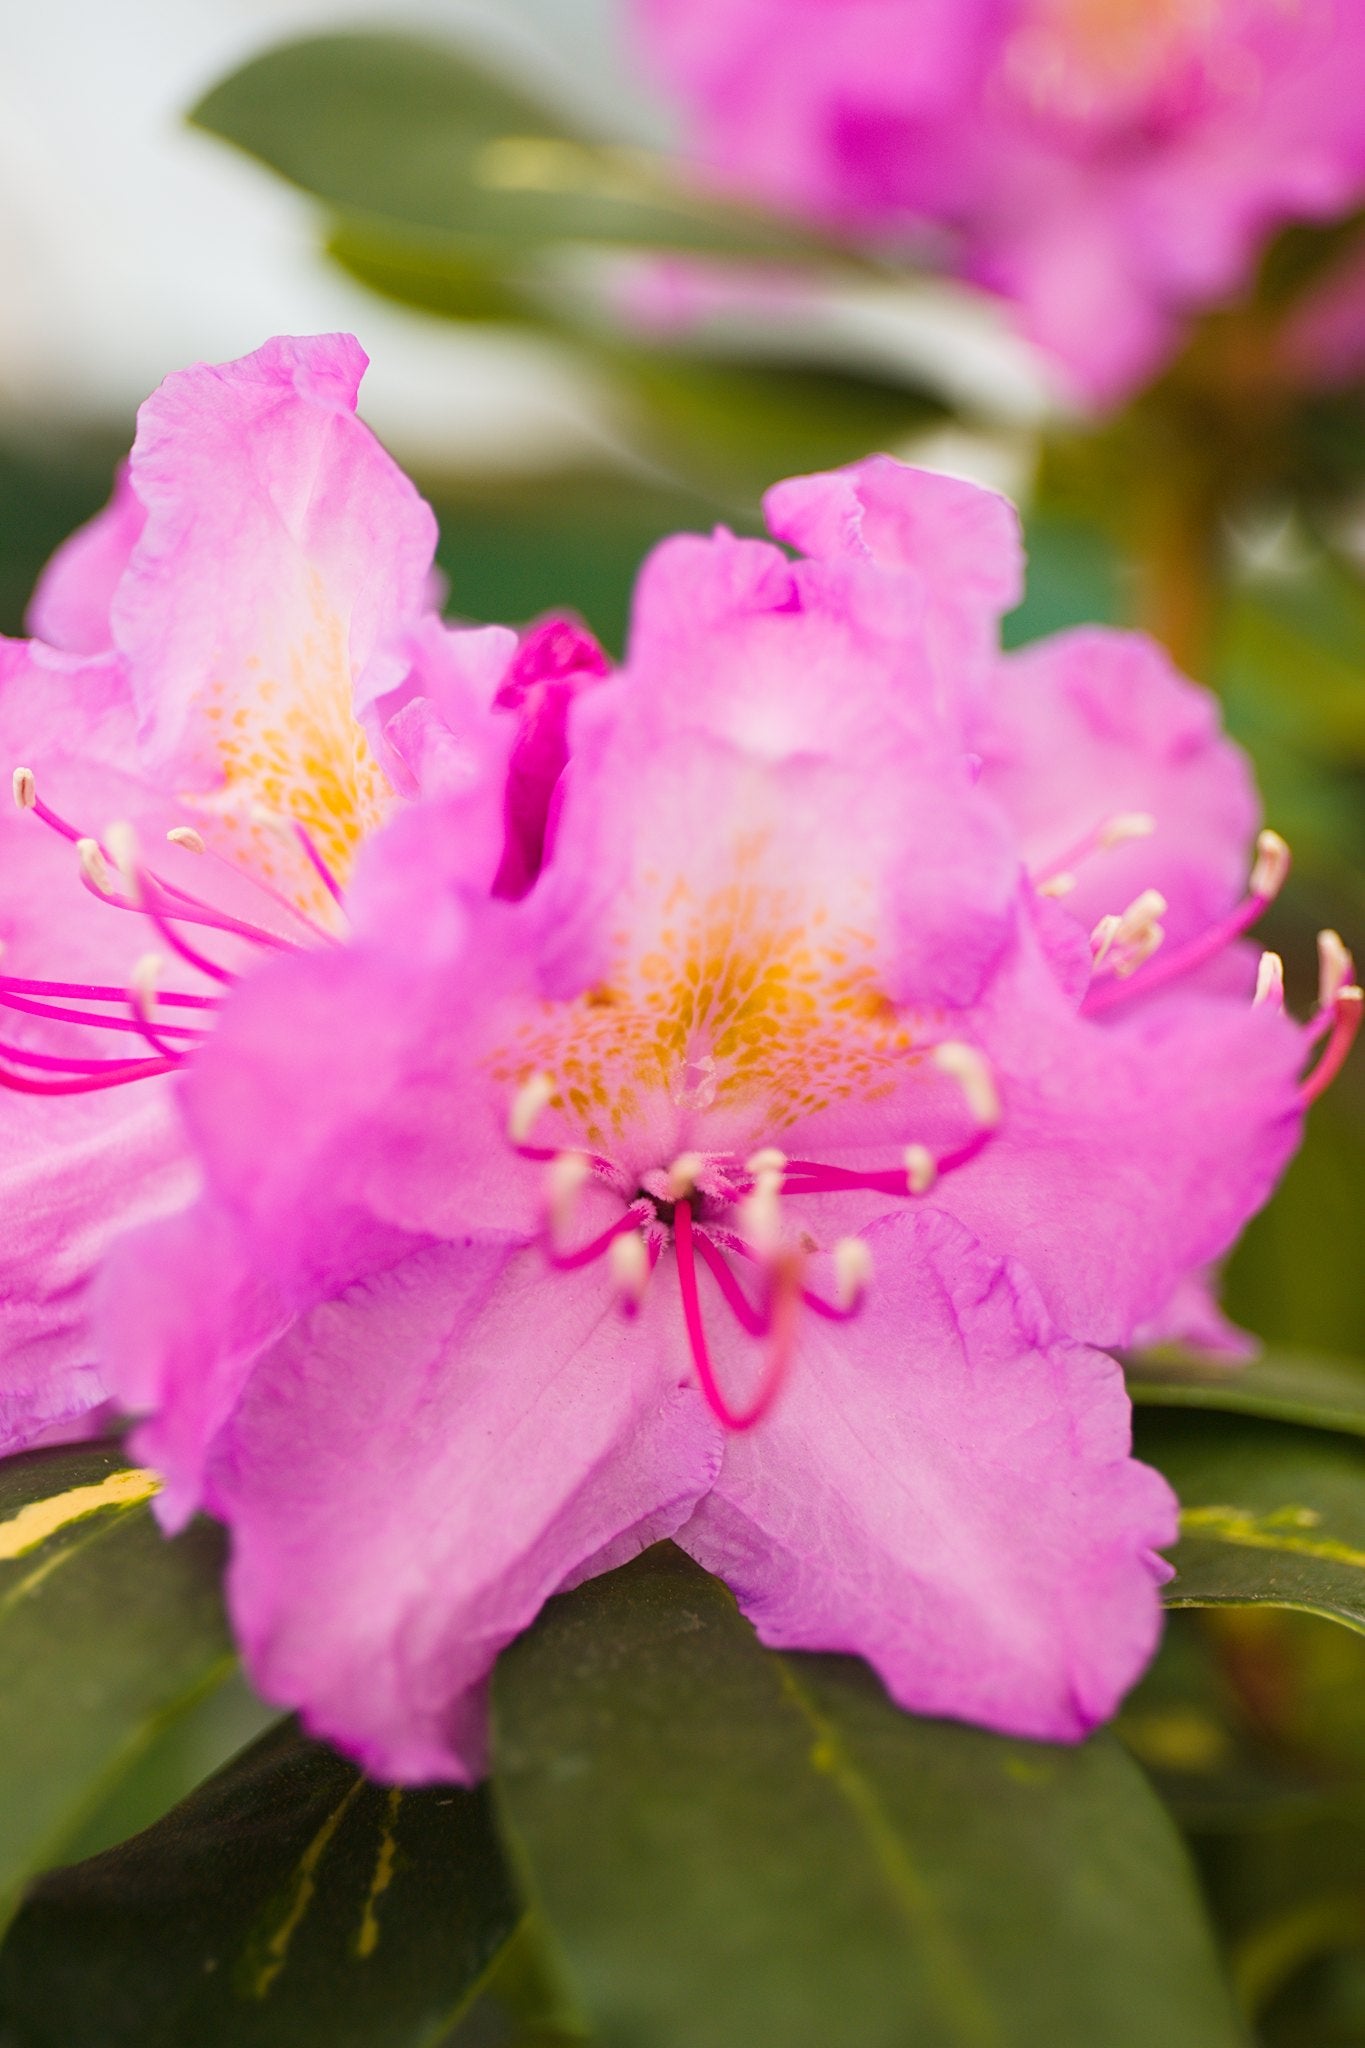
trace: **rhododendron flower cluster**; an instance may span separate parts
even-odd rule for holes
[[[1150,375],[1175,345],[1184,317],[1242,286],[1268,233],[1287,220],[1332,218],[1365,195],[1365,11],[1352,0],[797,0],[636,0],[642,40],[651,68],[683,105],[698,165],[730,186],[852,232],[907,242],[1018,304],[1026,331],[1058,359],[1080,395],[1109,404]]]
[[[883,459],[777,486],[766,501],[774,542],[677,536],[645,563],[620,670],[574,625],[452,633],[424,613],[428,516],[351,417],[358,355],[338,341],[276,344],[245,364],[171,381],[143,418],[128,496],[48,579],[35,621],[112,619],[112,653],[20,650],[0,704],[24,746],[9,837],[56,865],[6,869],[5,908],[27,980],[5,977],[27,1034],[0,1064],[52,1221],[13,1265],[29,1315],[73,1216],[82,1275],[101,1253],[96,1346],[53,1324],[53,1386],[93,1363],[139,1424],[168,1527],[204,1506],[232,1529],[231,1610],[257,1685],[389,1777],[475,1776],[484,1764],[483,1692],[494,1657],[550,1596],[667,1535],[728,1581],[765,1643],[861,1653],[903,1705],[1035,1736],[1074,1739],[1107,1715],[1153,1649],[1175,1506],[1163,1480],[1132,1459],[1121,1370],[1099,1347],[1162,1334],[1230,1345],[1204,1277],[1269,1191],[1358,1022],[1360,999],[1341,941],[1325,937],[1319,1011],[1305,1027],[1286,1014],[1278,962],[1241,944],[1288,864],[1208,700],[1141,637],[1088,630],[1002,657],[997,622],[1020,596],[1020,549],[1012,510],[992,494]],[[189,505],[168,475],[193,444],[225,481]],[[146,1192],[124,1125],[147,1102],[162,1164]],[[160,980],[109,963],[138,923],[165,957]],[[141,1040],[133,1056],[71,1050],[113,1023]],[[57,727],[39,760],[38,676],[51,677]],[[21,1318],[28,1413],[46,1405]]]

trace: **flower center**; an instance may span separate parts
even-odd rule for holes
[[[702,1394],[724,1428],[743,1431],[755,1425],[773,1404],[786,1375],[802,1310],[839,1322],[857,1314],[872,1276],[870,1252],[861,1237],[839,1237],[825,1253],[807,1230],[789,1230],[783,1210],[787,1197],[872,1194],[891,1199],[923,1196],[940,1176],[967,1165],[990,1139],[1001,1115],[989,1064],[975,1048],[954,1041],[941,1043],[928,1054],[936,1068],[959,1085],[971,1128],[961,1144],[938,1156],[918,1142],[899,1147],[894,1164],[865,1170],[788,1157],[772,1146],[742,1158],[728,1151],[682,1152],[668,1165],[633,1175],[611,1155],[531,1142],[543,1116],[566,1107],[549,1075],[535,1074],[516,1092],[508,1121],[508,1137],[520,1156],[543,1164],[547,1258],[554,1268],[570,1271],[606,1258],[624,1313],[635,1315],[660,1259],[671,1252],[689,1345]],[[722,1387],[707,1338],[700,1283],[703,1268],[726,1310],[766,1352],[755,1386],[741,1405]],[[584,1231],[582,1217],[589,1200],[608,1217],[596,1231]]]

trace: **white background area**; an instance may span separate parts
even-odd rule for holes
[[[604,131],[650,141],[668,136],[669,114],[628,65],[621,0],[413,0],[387,8],[336,0],[0,0],[0,428],[130,421],[135,406],[169,370],[197,360],[223,360],[255,348],[271,333],[350,329],[372,356],[361,409],[401,457],[474,469],[553,466],[614,445],[608,413],[589,376],[551,345],[511,331],[463,328],[383,303],[333,269],[318,250],[317,215],[306,199],[230,148],[186,127],[183,114],[203,92],[252,55],[294,35],[350,26],[455,33],[559,89]],[[1042,398],[1036,369],[993,312],[939,290],[847,311],[860,347],[941,368],[946,383],[966,383],[1016,425],[1036,417]],[[971,450],[945,449],[943,466],[973,468]]]

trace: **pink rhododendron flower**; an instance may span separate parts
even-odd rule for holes
[[[211,1026],[218,996],[258,959],[299,944],[331,944],[340,921],[336,900],[363,835],[418,789],[456,789],[474,775],[464,694],[473,689],[484,712],[516,656],[534,698],[537,656],[502,628],[456,635],[430,614],[426,596],[436,534],[431,512],[353,412],[365,356],[349,337],[276,341],[240,362],[173,375],[141,410],[136,445],[107,510],[60,551],[41,581],[32,608],[33,641],[0,643],[0,735],[15,773],[17,808],[1,820],[0,975],[4,1241],[0,1253],[0,1448],[12,1449],[52,1426],[71,1426],[105,1397],[87,1326],[85,1279],[113,1234],[182,1200],[194,1176],[166,1083]],[[525,773],[512,780],[532,860],[551,794]],[[486,740],[504,760],[518,721],[504,716]],[[538,693],[560,703],[566,684],[553,681]]]
[[[1365,194],[1365,10],[1353,0],[795,0],[635,0],[643,45],[652,69],[684,105],[697,164],[726,185],[847,230],[937,251],[960,274],[1017,302],[1026,331],[1058,359],[1081,395],[1109,404],[1149,376],[1172,350],[1187,314],[1244,284],[1265,236],[1286,220],[1331,218]]]
[[[568,633],[548,635],[533,734],[517,746],[538,817],[527,831],[471,691],[468,752],[489,771],[396,816],[365,848],[348,892],[350,939],[273,958],[231,992],[178,1087],[202,1186],[194,1201],[122,1241],[102,1280],[102,1341],[172,1527],[202,1504],[232,1527],[231,1609],[257,1685],[389,1777],[475,1776],[483,1764],[483,1688],[495,1656],[550,1596],[668,1534],[729,1582],[766,1643],[862,1653],[903,1705],[1039,1737],[1075,1738],[1110,1713],[1153,1649],[1175,1505],[1162,1479],[1133,1460],[1121,1371],[1095,1346],[1209,1317],[1202,1276],[1269,1191],[1298,1138],[1305,1102],[1341,1062],[1360,1004],[1340,942],[1326,941],[1322,1010],[1306,1029],[1286,1016],[1277,969],[1237,943],[1283,878],[1283,844],[1256,830],[1248,773],[1205,698],[1145,642],[1114,632],[1067,636],[1002,661],[995,627],[1019,591],[1014,515],[989,493],[882,460],[778,486],[766,503],[777,546],[718,534],[667,540],[644,566],[624,669],[608,678]],[[493,893],[513,858],[524,894]]]

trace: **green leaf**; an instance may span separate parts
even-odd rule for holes
[[[633,589],[643,555],[663,537],[679,530],[705,531],[716,522],[716,506],[639,476],[583,471],[528,478],[461,480],[426,475],[417,479],[436,511],[441,535],[437,561],[451,581],[450,608],[461,617],[518,622],[563,605],[565,591],[609,650],[618,653],[624,642]]]
[[[1348,1437],[1228,1416],[1146,1414],[1135,1431],[1138,1454],[1165,1472],[1181,1501],[1181,1540],[1172,1555],[1177,1574],[1165,1591],[1169,1605],[1266,1604],[1319,1613],[1365,1631],[1365,1446]]]
[[[1114,1728],[1151,1776],[1166,1805],[1185,1828],[1223,1831],[1280,1825],[1320,1811],[1326,1801],[1351,1788],[1359,1775],[1355,1757],[1332,1753],[1296,1721],[1291,1729],[1266,1728],[1264,1711],[1253,1710],[1241,1682],[1261,1672],[1244,1643],[1240,1663],[1230,1652],[1227,1623],[1270,1622],[1307,1633],[1313,1651],[1327,1638],[1332,1647],[1351,1650],[1350,1671],[1358,1684],[1365,1659],[1365,1642],[1316,1618],[1262,1610],[1255,1614],[1190,1610],[1170,1613],[1156,1657],[1122,1705]],[[1330,1660],[1297,1658],[1294,1692],[1308,1691],[1306,1720],[1320,1712],[1325,1686],[1301,1683],[1304,1675],[1315,1678],[1314,1664]]]
[[[389,226],[377,231],[373,224],[341,220],[331,229],[326,242],[326,253],[361,284],[380,295],[450,320],[552,326],[551,315],[508,279],[499,265],[452,246],[447,238],[403,233]]]
[[[900,1714],[865,1667],[848,1660],[765,1653],[724,1587],[667,1547],[660,1548],[552,1603],[534,1629],[502,1656],[494,1681],[495,1789],[532,1896],[603,2048],[741,2048],[769,2040],[790,2048],[906,2048],[1214,2048],[1241,2041],[1177,1835],[1135,1765],[1109,1736],[1065,1750]]]
[[[837,466],[892,446],[943,421],[945,407],[929,394],[897,380],[866,376],[813,363],[631,349],[601,342],[598,359],[628,409],[632,423],[651,453],[685,482],[756,512],[761,494],[778,477]]]
[[[155,1476],[135,1469],[121,1446],[104,1443],[29,1453],[0,1463],[0,1860],[0,1924],[8,1916],[24,1878],[54,1860],[113,1782],[136,1761],[171,1716],[232,1671],[234,1661],[219,1594],[222,1548],[219,1532],[205,1523],[168,1543],[149,1512]]]
[[[304,39],[266,52],[211,90],[190,115],[194,123],[243,149],[362,227],[394,223],[450,239],[450,252],[511,251],[567,240],[798,260],[830,256],[830,248],[800,228],[690,189],[675,180],[664,159],[581,136],[558,113],[464,58],[453,46],[389,33],[351,33]]]
[[[0,2037],[8,2048],[302,2048],[423,2048],[439,2040],[515,1926],[521,1912],[493,1833],[487,1793],[448,1786],[409,1791],[373,1785],[346,1759],[308,1740],[290,1723],[270,1732],[148,1831],[84,1864],[49,1874],[34,1888],[0,1952]]]
[[[1149,1354],[1129,1360],[1126,1370],[1129,1395],[1137,1405],[1233,1412],[1365,1435],[1365,1363],[1317,1354],[1273,1350],[1241,1366],[1211,1366],[1199,1360],[1172,1355]]]

